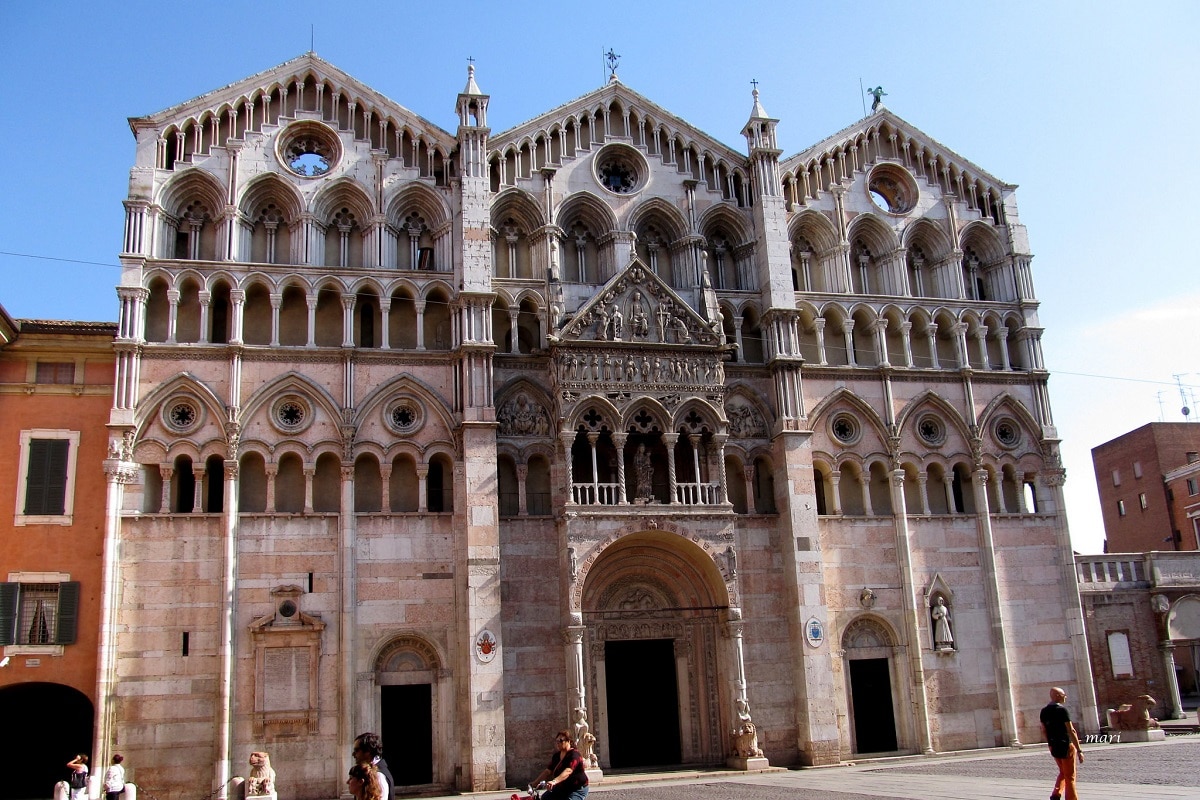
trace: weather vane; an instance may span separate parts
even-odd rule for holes
[[[615,79],[617,66],[619,62],[620,56],[610,47],[609,51],[603,55],[607,61],[610,74],[610,79]]]
[[[873,112],[877,110],[882,103],[882,97],[887,96],[887,93],[883,90],[882,86],[877,86],[866,91],[874,97],[871,109]]]

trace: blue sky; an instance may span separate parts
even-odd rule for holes
[[[780,145],[791,155],[863,116],[861,86],[883,85],[890,110],[1017,189],[1020,218],[1029,229],[1054,414],[1064,443],[1069,521],[1076,549],[1097,553],[1103,539],[1089,448],[1150,421],[1182,421],[1174,374],[1200,396],[1200,288],[1196,250],[1185,233],[1200,177],[1197,153],[1200,4],[1193,2],[821,3],[607,2],[602,4],[462,2],[439,9],[430,3],[207,2],[193,6],[135,0],[120,3],[0,3],[0,72],[6,76],[0,139],[7,156],[0,195],[0,302],[14,317],[116,320],[117,261],[133,141],[126,118],[152,113],[278,64],[314,47],[319,55],[427,119],[453,131],[455,95],[464,87],[467,56],[475,58],[479,85],[490,94],[489,121],[497,132],[600,86],[605,76],[601,54],[611,47],[622,57],[618,72],[624,83],[740,151],[745,149],[739,133],[751,110],[750,79],[758,79],[763,105],[779,122]]]

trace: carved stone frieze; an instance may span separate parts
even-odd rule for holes
[[[517,392],[501,405],[497,412],[498,432],[499,436],[514,437],[548,436],[551,428],[549,412],[535,399],[525,392]]]
[[[729,421],[729,433],[732,438],[739,439],[766,438],[769,432],[767,424],[759,410],[747,398],[736,396],[729,397],[725,405],[725,411]]]
[[[635,260],[626,270],[611,280],[604,290],[585,303],[563,328],[560,339],[565,342],[580,340],[715,346],[720,343],[717,324],[705,320],[656,275]]]

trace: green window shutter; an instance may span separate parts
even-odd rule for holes
[[[30,443],[26,490],[25,515],[61,515],[65,513],[65,498],[68,458],[70,442],[66,439],[32,439]]]
[[[10,645],[15,643],[16,610],[19,584],[5,582],[0,584],[0,645]]]
[[[79,610],[80,582],[66,582],[59,585],[58,614],[56,637],[55,644],[75,644]]]

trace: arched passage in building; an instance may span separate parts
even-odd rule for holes
[[[375,699],[375,706],[362,718],[378,720],[377,730],[387,746],[386,757],[399,794],[421,792],[430,787],[447,788],[453,784],[454,759],[451,753],[453,738],[453,696],[449,682],[440,678],[444,674],[443,661],[436,649],[422,638],[415,636],[399,636],[385,645],[376,659],[373,677],[378,691],[365,694]]]
[[[94,710],[91,700],[77,689],[56,683],[34,682],[9,685],[0,689],[0,719],[6,720],[8,725],[19,725],[19,734],[11,737],[5,751],[12,764],[20,764],[0,784],[0,800],[49,797],[53,795],[55,783],[66,778],[65,764],[78,753],[91,754]],[[9,728],[14,735],[18,728]]]
[[[714,560],[697,545],[670,531],[650,530],[625,536],[602,552],[584,578],[582,607],[585,631],[585,679],[595,724],[598,751],[602,768],[624,769],[724,763],[728,735],[720,721],[729,718],[731,700],[721,688],[733,682],[721,669],[733,657],[732,642],[720,632],[729,605],[724,583]]]
[[[842,638],[844,664],[851,721],[851,746],[854,754],[884,753],[898,751],[899,745],[897,709],[899,705],[898,679],[894,636],[882,622],[870,617],[861,617],[849,625]]]

